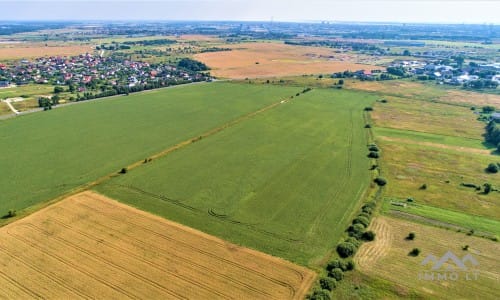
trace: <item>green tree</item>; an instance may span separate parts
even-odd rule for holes
[[[487,172],[490,173],[498,173],[499,169],[499,166],[495,163],[490,163],[486,169]]]
[[[55,86],[57,87],[54,87],[54,93],[58,94],[59,93],[63,92],[64,90],[64,88],[59,86]]]

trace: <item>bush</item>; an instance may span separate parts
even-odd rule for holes
[[[374,179],[374,182],[379,186],[385,186],[387,184],[387,180],[385,178],[381,177],[376,177],[378,178]]]
[[[371,125],[370,124],[366,124],[364,128],[371,128]]]
[[[361,216],[359,216],[355,218],[352,223],[354,224],[352,225],[357,224],[362,224],[365,228],[369,226],[370,220],[368,218]]]
[[[362,242],[357,239],[353,237],[349,237],[344,241],[352,244],[357,248],[360,246],[361,246]]]
[[[119,173],[122,174],[126,174],[128,172],[127,168],[122,168]]]
[[[363,240],[368,241],[373,241],[375,238],[376,234],[372,231],[367,231],[363,233],[362,238]]]
[[[331,296],[329,291],[327,290],[323,290],[324,289],[320,290],[316,290],[312,293],[310,297],[308,297],[309,299],[314,300],[331,300]]]
[[[486,169],[487,172],[490,173],[498,173],[499,169],[498,165],[494,163],[490,163]]]
[[[336,288],[336,281],[334,278],[324,277],[322,278],[321,278],[319,282],[322,289],[326,290],[331,291]]]
[[[364,111],[373,111],[373,108],[371,107],[366,107],[365,106]]]
[[[406,238],[408,240],[414,240],[416,236],[417,235],[413,232],[410,232]]]
[[[427,188],[427,184],[423,184],[420,188],[422,190],[426,190]]]
[[[379,148],[375,145],[371,145],[369,148],[369,151],[379,152]]]
[[[373,211],[373,209],[371,207],[365,206],[362,208],[362,212],[367,213],[365,214],[369,214],[371,215]]]
[[[335,259],[328,263],[326,270],[330,272],[331,271],[334,269],[338,268],[342,269],[346,268],[345,263],[343,260],[337,259]]]
[[[385,103],[389,102],[385,99],[380,100],[381,103]]]
[[[343,242],[337,245],[337,252],[341,257],[346,258],[351,256],[354,255],[357,250],[357,246],[349,242]]]
[[[466,245],[462,247],[462,250],[467,251],[468,251],[469,247],[469,245]]]
[[[490,193],[492,189],[492,185],[490,183],[486,183],[483,185],[484,189],[484,194],[488,194]]]
[[[363,233],[365,232],[365,226],[361,224],[353,224],[355,225],[351,225],[348,229],[349,235],[356,238],[361,238]]]
[[[5,219],[6,218],[11,218],[16,216],[17,214],[16,210],[12,209],[11,208],[3,218]]]
[[[349,261],[348,259],[346,263],[346,267],[345,271],[351,271],[355,269],[355,264],[353,260],[349,259]]]
[[[412,249],[409,253],[410,256],[414,256],[415,257],[419,255],[421,251],[420,250],[419,248],[416,248]]]
[[[342,269],[338,268],[335,268],[329,272],[328,276],[333,278],[337,281],[341,281],[343,279],[344,275]]]
[[[361,212],[358,216],[368,218],[366,219],[370,219],[370,214],[369,214],[365,212]]]
[[[378,156],[380,156],[378,152],[372,151],[370,151],[368,155],[369,158],[373,158],[376,159],[380,157]]]

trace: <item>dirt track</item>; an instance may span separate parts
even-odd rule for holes
[[[0,287],[0,298],[84,298],[119,299],[129,298],[148,299],[186,299],[256,299],[302,299],[315,278],[314,272],[277,258],[229,243],[217,238],[135,209],[92,192],[84,192],[66,199],[25,218],[0,229]]]

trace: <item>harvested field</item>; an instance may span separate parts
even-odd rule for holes
[[[0,60],[30,58],[50,56],[64,56],[77,55],[92,51],[92,48],[89,46],[81,46],[77,45],[69,46],[45,46],[39,45],[28,47],[19,47],[18,45],[14,47],[4,47],[0,48]]]
[[[0,272],[0,297],[15,298],[62,298],[66,299],[83,298],[119,299],[127,298],[144,299],[257,299],[303,299],[315,277],[314,272],[277,258],[229,243],[214,237],[132,208],[95,193],[85,192],[66,199],[19,221],[10,224],[0,229],[0,264],[2,268]]]
[[[195,55],[195,59],[200,60],[212,68],[211,73],[218,77],[238,79],[250,78],[297,75],[340,72],[341,71],[350,70],[354,71],[363,69],[367,70],[380,69],[385,68],[368,64],[371,60],[366,57],[351,54],[335,53],[333,50],[326,48],[294,46],[277,43],[246,43],[248,44],[227,45],[227,47],[233,48],[233,51],[203,53]]]
[[[407,296],[415,293],[420,297],[413,297],[420,299],[497,299],[500,292],[500,287],[498,283],[500,279],[500,261],[497,255],[500,250],[499,243],[461,233],[387,217],[377,217],[370,227],[378,235],[375,242],[366,243],[362,245],[356,257],[359,267],[359,271],[377,280],[381,279],[390,281],[392,286],[399,286],[401,290],[406,290]],[[439,258],[443,256],[448,250],[461,259],[467,254],[472,255],[478,262],[478,266],[472,266],[470,262],[466,262],[467,270],[453,269],[458,276],[455,280],[429,280],[421,279],[418,275],[425,272],[430,273],[430,265],[425,266],[420,265],[429,253]],[[407,254],[414,248],[419,248],[422,252],[418,257],[412,257]],[[410,241],[405,239],[409,232],[414,232],[416,235],[415,239]],[[477,280],[470,275],[473,271],[478,273]],[[435,272],[446,273],[446,266]],[[462,249],[465,245],[469,245],[468,252]],[[384,255],[377,255],[382,251]],[[453,268],[453,264],[446,265]]]

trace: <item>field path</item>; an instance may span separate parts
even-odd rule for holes
[[[381,218],[374,219],[369,228],[376,233],[376,237],[375,241],[371,242],[365,243],[361,246],[358,252],[355,257],[355,261],[361,268],[369,270],[374,266],[377,261],[386,255],[390,249],[394,237],[389,224],[385,220]]]

